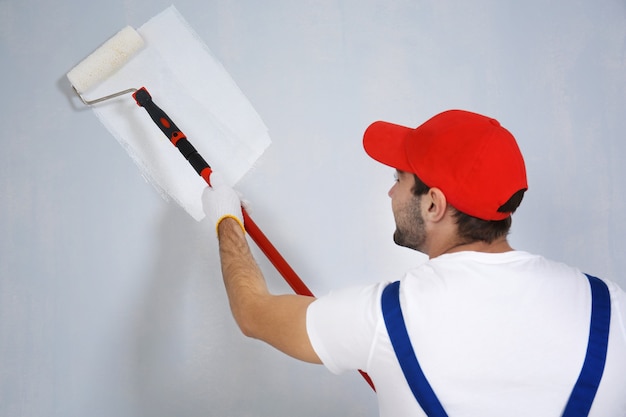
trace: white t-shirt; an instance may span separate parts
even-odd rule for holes
[[[461,252],[439,256],[410,271],[401,279],[400,292],[401,307],[414,350],[426,377],[450,417],[488,416],[560,416],[581,370],[588,342],[591,302],[589,282],[579,270],[529,253],[515,251],[499,254]],[[327,368],[334,373],[357,369],[367,372],[376,386],[381,416],[425,416],[407,385],[390,342],[381,312],[381,295],[386,283],[333,292],[313,302],[307,311],[307,330],[313,347]],[[626,416],[626,294],[614,283],[604,280],[610,289],[612,306],[611,324],[606,366],[590,416]]]

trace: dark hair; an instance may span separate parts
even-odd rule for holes
[[[458,227],[458,234],[461,239],[468,243],[479,241],[490,243],[499,238],[508,235],[512,222],[512,220],[510,216],[503,220],[493,221],[480,219],[461,212],[453,207],[456,223]],[[499,207],[498,212],[507,213],[514,213],[518,206],[520,205],[526,190],[522,189],[515,193],[506,203]],[[426,194],[430,188],[414,174],[415,184],[412,190],[417,197]]]

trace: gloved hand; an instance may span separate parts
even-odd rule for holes
[[[212,173],[210,179],[212,187],[206,187],[202,194],[203,209],[208,220],[215,224],[216,232],[219,225],[222,220],[228,217],[235,219],[246,233],[243,222],[243,217],[240,198],[237,192],[231,187],[224,183],[223,179],[217,173]]]

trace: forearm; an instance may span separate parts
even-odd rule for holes
[[[242,228],[234,219],[226,218],[218,225],[218,234],[223,278],[233,316],[244,334],[264,341],[293,357],[310,362],[319,363],[319,359],[311,347],[306,330],[306,310],[314,298],[296,295],[286,295],[276,296],[269,293],[264,277],[252,255]]]
[[[259,299],[269,295],[263,275],[252,255],[244,233],[239,224],[232,219],[226,218],[219,224],[218,229],[219,247],[223,279],[233,315],[244,334],[251,336],[253,331],[246,314],[252,310]]]

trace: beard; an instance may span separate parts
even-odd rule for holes
[[[405,205],[399,208],[395,214],[396,225],[396,229],[393,236],[394,241],[397,245],[422,252],[426,238],[425,227],[425,223],[420,210],[420,197],[415,197]]]

